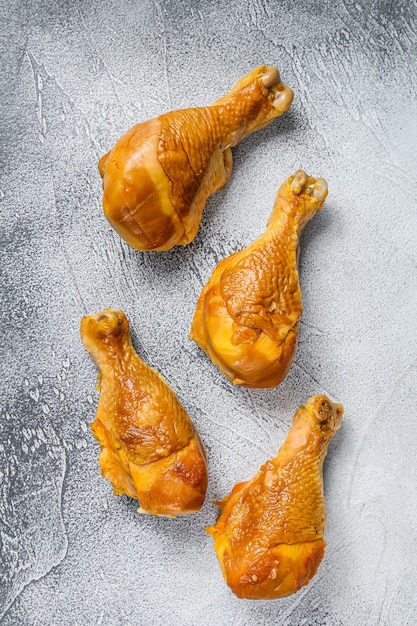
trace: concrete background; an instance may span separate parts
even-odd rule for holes
[[[0,620],[2,625],[234,625],[416,625],[417,474],[416,189],[417,4],[413,1],[334,0],[330,2],[254,0],[156,1],[105,0],[48,2],[11,0],[1,2],[0,227],[1,310],[0,525]],[[97,161],[130,126],[170,109],[207,104],[227,92],[240,77],[258,64],[276,64],[296,95],[291,112],[234,149],[234,174],[228,186],[209,200],[197,238],[189,247],[162,254],[141,254],[123,243],[103,218]],[[138,516],[135,501],[115,496],[97,468],[98,446],[88,429],[97,405],[96,368],[79,342],[79,318],[108,306],[124,309],[130,319],[136,348],[169,381],[195,422],[207,448],[210,467],[210,488],[204,509],[194,517],[166,520]],[[342,428],[332,442],[324,470],[328,512],[325,559],[311,585],[288,599],[270,602],[239,601],[224,584],[210,538],[203,530],[218,514],[210,501],[227,495],[234,483],[251,477],[282,443],[295,409],[311,395],[323,391],[346,406]],[[273,390],[245,390],[233,387],[187,337],[197,297],[219,259],[248,244],[262,232],[280,183],[298,168],[329,180],[329,200],[304,233],[300,263],[304,305],[299,350],[285,383]]]

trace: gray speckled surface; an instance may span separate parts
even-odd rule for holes
[[[185,2],[71,1],[50,2],[9,0],[0,4],[1,100],[0,204],[1,262],[0,575],[0,620],[3,626],[80,624],[225,625],[411,625],[416,623],[417,473],[416,210],[417,3],[380,1],[276,2],[270,0]],[[114,234],[103,217],[97,159],[133,124],[172,108],[211,103],[257,64],[278,64],[284,81],[296,91],[292,112],[234,149],[234,175],[228,186],[209,200],[198,237],[189,247],[162,254],[135,253]],[[312,584],[287,600],[268,602],[239,601],[224,585],[209,536],[202,529],[217,516],[211,500],[223,497],[235,482],[249,478],[282,442],[294,411],[308,396],[323,391],[346,406],[343,426],[331,445],[324,471],[328,511],[326,556]],[[207,503],[198,515],[173,521],[138,516],[134,501],[116,497],[97,469],[98,447],[89,430],[97,402],[96,369],[79,340],[79,318],[107,306],[123,308],[130,317],[137,351],[164,374],[190,413],[206,445],[211,470]],[[219,259],[251,242],[263,229],[279,184],[299,167],[328,180],[330,193],[324,209],[310,223],[303,238],[300,270],[304,303],[300,345],[291,372],[280,388],[265,391],[234,388],[186,336],[198,294]]]

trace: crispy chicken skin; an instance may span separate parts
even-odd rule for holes
[[[209,106],[173,111],[137,125],[127,132],[99,162],[99,170],[103,180],[103,205],[105,216],[116,231],[129,245],[140,250],[168,250],[177,244],[188,245],[196,235],[204,207],[209,196],[227,183],[232,173],[232,148],[245,137],[267,125],[290,108],[293,97],[293,91],[281,83],[278,69],[273,66],[259,66],[241,79],[229,93]]]
[[[204,502],[207,485],[207,466],[204,448],[191,420],[173,392],[159,373],[144,363],[133,348],[130,337],[128,320],[122,311],[107,309],[94,315],[83,317],[81,321],[81,339],[99,369],[99,387],[101,392],[95,421],[91,425],[92,431],[101,446],[99,461],[102,473],[113,485],[115,494],[125,494],[140,501],[140,512],[161,516],[173,517],[198,511]]]
[[[214,271],[199,297],[191,328],[190,336],[233,383],[248,387],[274,387],[282,382],[289,370],[295,355],[298,340],[299,322],[302,312],[302,303],[298,272],[299,238],[306,224],[322,206],[327,195],[327,185],[324,179],[310,177],[300,169],[280,187],[266,230],[259,238],[246,248],[221,261]]]
[[[322,467],[330,441],[340,425],[343,414],[343,405],[333,403],[323,394],[311,398],[295,414],[293,424],[283,445],[275,458],[265,463],[255,477],[246,482],[235,485],[229,497],[220,502],[221,513],[215,525],[205,529],[214,539],[214,545],[225,580],[233,592],[240,598],[255,599],[273,599],[290,595],[309,583],[315,574],[324,555],[325,505],[322,480]]]

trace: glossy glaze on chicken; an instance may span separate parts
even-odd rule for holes
[[[323,490],[322,469],[329,443],[340,425],[343,414],[343,406],[333,403],[323,394],[311,398],[295,414],[293,424],[283,445],[275,458],[266,462],[251,480],[236,485],[229,496],[220,503],[221,513],[215,525],[206,529],[214,539],[214,545],[225,580],[234,593],[240,598],[257,599],[273,599],[290,595],[309,583],[315,574],[324,555],[325,505]]]
[[[280,82],[278,69],[273,66],[259,66],[241,79],[229,93],[209,106],[173,111],[137,125],[127,132],[99,162],[99,170],[103,179],[103,205],[105,216],[119,235],[133,247],[142,250],[168,250],[177,244],[185,245],[191,242],[197,232],[204,207],[209,196],[226,184],[232,173],[232,148],[245,137],[262,128],[289,109],[293,98],[293,91]]]
[[[281,383],[288,372],[295,355],[298,340],[299,322],[302,312],[302,302],[298,271],[299,239],[306,224],[322,206],[327,195],[327,185],[324,179],[310,177],[300,169],[280,187],[266,230],[258,239],[246,248],[221,261],[203,290],[198,301],[192,324],[190,336],[208,355],[224,374],[236,384],[251,387],[274,387]]]
[[[190,418],[171,389],[159,373],[150,367],[138,356],[131,343],[128,320],[122,311],[107,309],[99,313],[81,318],[81,339],[98,367],[100,396],[95,421],[90,426],[101,447],[99,459],[102,474],[113,484],[114,492],[119,495],[125,494],[140,501],[140,512],[171,517],[198,511],[204,502],[207,485],[207,468],[205,450]]]

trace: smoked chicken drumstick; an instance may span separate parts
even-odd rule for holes
[[[229,93],[209,106],[173,111],[137,125],[127,132],[99,162],[99,170],[103,180],[103,206],[105,215],[116,232],[131,246],[140,250],[168,250],[177,244],[185,245],[191,242],[197,232],[204,207],[209,196],[228,182],[232,171],[232,148],[245,137],[267,125],[290,108],[293,97],[293,91],[281,83],[278,69],[273,66],[259,66],[242,78]]]
[[[311,177],[300,170],[280,187],[265,233],[245,249],[235,253],[220,262],[200,295],[192,323],[190,337],[202,348],[225,375],[236,384],[251,387],[275,387],[285,378],[295,356],[302,307],[301,292],[298,273],[299,239],[306,224],[322,206],[327,195],[327,185],[324,179]]]
[[[99,387],[101,392],[95,421],[90,426],[101,447],[99,461],[102,473],[113,485],[115,494],[125,494],[140,501],[140,512],[161,516],[173,517],[198,511],[204,502],[207,485],[207,468],[204,448],[191,420],[173,392],[159,373],[152,369],[138,356],[131,343],[128,320],[123,312],[107,309],[99,313],[84,317],[81,322],[81,335],[83,343],[99,368]]]
[[[240,598],[255,599],[273,599],[290,595],[308,583],[315,574],[324,555],[325,504],[322,479],[322,467],[329,443],[340,425],[344,408],[339,404],[334,404],[323,394],[309,399],[296,413],[289,433],[277,456],[264,464],[254,478],[246,482],[235,485],[229,497],[220,502],[221,513],[215,525],[206,529],[214,539],[214,545],[225,580],[233,592]]]

